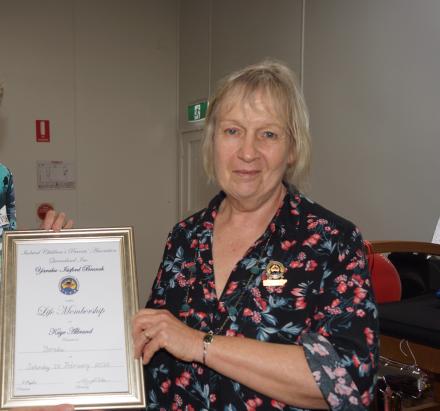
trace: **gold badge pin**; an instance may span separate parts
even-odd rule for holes
[[[284,274],[287,270],[281,262],[271,260],[268,264],[266,268],[266,274],[267,278],[263,282],[263,286],[267,287],[271,287],[284,286],[287,281],[284,277]]]

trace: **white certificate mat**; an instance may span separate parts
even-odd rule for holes
[[[133,359],[130,331],[130,321],[137,308],[136,277],[134,271],[133,243],[131,228],[118,229],[82,230],[67,230],[60,233],[51,233],[39,231],[7,233],[5,237],[2,295],[2,380],[1,407],[16,407],[26,405],[46,405],[72,402],[78,408],[104,408],[145,407],[141,364]]]

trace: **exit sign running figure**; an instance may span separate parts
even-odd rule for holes
[[[202,101],[197,103],[196,103],[189,105],[188,104],[187,113],[187,118],[189,122],[193,122],[203,120],[206,116],[207,109],[208,103],[207,101]]]

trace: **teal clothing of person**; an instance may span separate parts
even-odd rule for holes
[[[0,163],[0,267],[1,269],[2,255],[2,242],[3,232],[9,230],[16,230],[16,217],[15,196],[13,178],[12,174],[7,167]]]

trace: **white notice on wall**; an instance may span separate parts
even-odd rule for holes
[[[53,161],[37,161],[37,183],[38,189],[75,189],[76,185],[74,164],[70,162],[58,161],[51,160]]]
[[[440,217],[439,219],[433,236],[432,243],[440,244]]]

